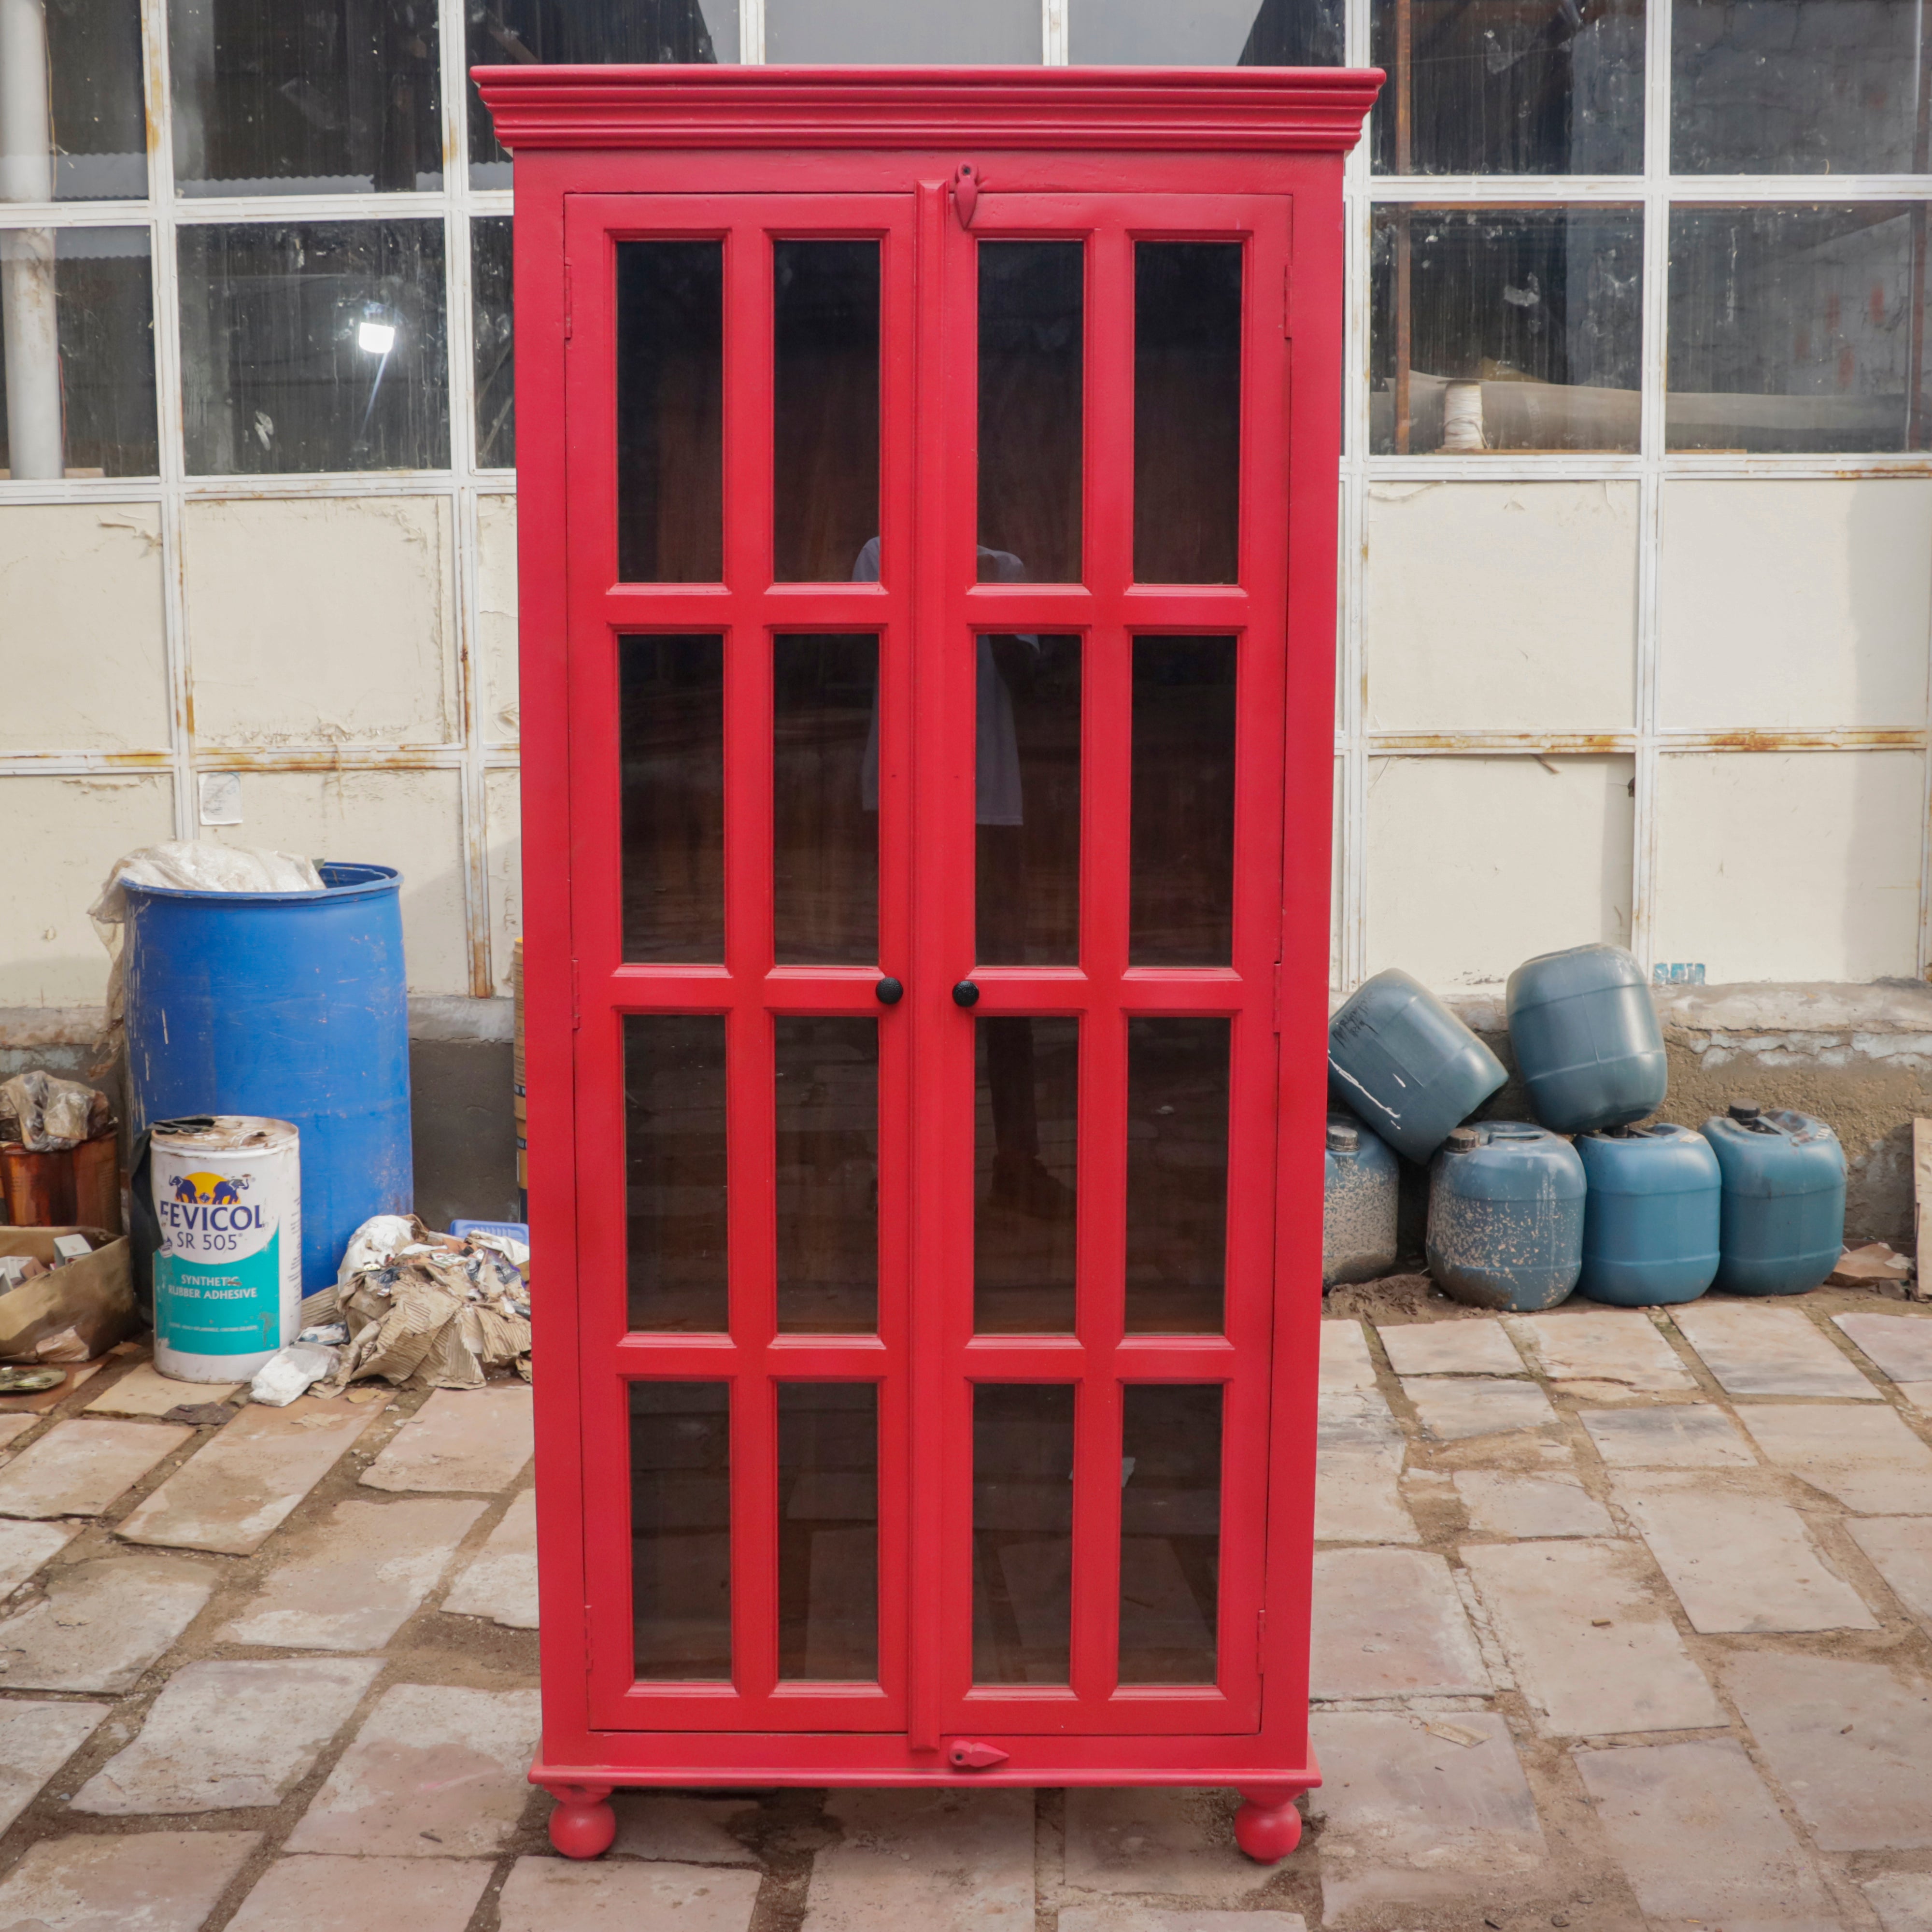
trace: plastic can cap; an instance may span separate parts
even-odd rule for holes
[[[1730,1118],[1742,1122],[1751,1120],[1759,1117],[1762,1112],[1761,1106],[1755,1101],[1735,1100],[1729,1103],[1727,1110]]]
[[[1342,1124],[1328,1125],[1326,1130],[1326,1142],[1328,1149],[1336,1151],[1354,1151],[1358,1148],[1360,1142],[1359,1130],[1354,1126]]]
[[[1444,1143],[1446,1151],[1462,1153],[1473,1150],[1480,1144],[1482,1136],[1477,1129],[1462,1126],[1450,1131]]]

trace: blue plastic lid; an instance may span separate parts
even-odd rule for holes
[[[473,1235],[493,1236],[515,1240],[526,1246],[530,1244],[527,1224],[480,1220],[458,1220],[451,1222],[448,1232],[461,1239]]]

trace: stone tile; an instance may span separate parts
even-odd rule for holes
[[[140,1734],[82,1786],[72,1802],[75,1810],[92,1814],[183,1814],[275,1805],[304,1778],[383,1667],[382,1658],[374,1658],[190,1663],[177,1670],[149,1709]]]
[[[227,1932],[464,1932],[494,1870],[490,1861],[300,1856],[281,1858],[270,1867],[228,1923]]]
[[[1711,1404],[1674,1404],[1612,1411],[1583,1411],[1581,1418],[1601,1459],[1612,1467],[1712,1468],[1756,1466],[1756,1460],[1749,1444],[1723,1410]]]
[[[1652,1590],[1648,1568],[1639,1546],[1627,1542],[1576,1541],[1466,1546],[1461,1551],[1524,1693],[1548,1732],[1573,1736],[1723,1726],[1728,1720]]]
[[[1234,1906],[1269,1883],[1275,1868],[1249,1861],[1236,1847],[1232,1831],[1232,1805],[1219,1792],[1165,1786],[1102,1787],[1072,1786],[1066,1790],[1064,1879],[1068,1887],[1106,1893],[1182,1894],[1218,1906]]]
[[[76,1523],[35,1520],[0,1520],[0,1600],[10,1595],[80,1533],[82,1526]]]
[[[640,1932],[640,1928],[676,1928],[676,1932],[748,1932],[760,1882],[757,1874],[673,1864],[578,1863],[550,1857],[523,1857],[517,1861],[500,1895],[500,1932]]]
[[[1306,1932],[1306,1922],[1301,1913],[1273,1910],[1168,1910],[1136,1904],[1124,1900],[1110,1900],[1101,1905],[1063,1906],[1057,1916],[1058,1932]]]
[[[839,1790],[829,1796],[824,1809],[843,1828],[843,1842],[821,1850],[814,1859],[802,1932],[1032,1932],[1035,1923],[1034,1795],[1029,1788]]]
[[[1856,1543],[1909,1611],[1932,1627],[1932,1518],[1870,1517],[1849,1520],[1846,1526]]]
[[[108,1713],[109,1706],[88,1702],[9,1700],[0,1702],[0,1832],[10,1826],[53,1774],[91,1735]]]
[[[388,1490],[499,1491],[514,1479],[533,1455],[531,1389],[519,1383],[491,1384],[473,1390],[436,1390],[410,1422],[400,1427],[360,1479],[365,1484]]]
[[[1843,1852],[1932,1846],[1932,1684],[1922,1677],[1876,1664],[1766,1651],[1732,1653],[1720,1665],[1724,1682],[1766,1759],[1822,1849]]]
[[[86,1412],[160,1418],[176,1406],[227,1402],[244,1384],[238,1383],[206,1384],[187,1382],[162,1376],[149,1362],[142,1362],[85,1405]]]
[[[1895,1384],[1898,1393],[1914,1408],[1923,1413],[1932,1414],[1932,1381],[1904,1382]]]
[[[1894,1382],[1916,1382],[1932,1378],[1932,1316],[1854,1312],[1833,1316],[1834,1323]]]
[[[1324,1392],[1318,1402],[1316,1534],[1316,1540],[1366,1543],[1416,1543],[1420,1538],[1401,1498],[1398,1480],[1406,1450],[1406,1441],[1386,1402],[1376,1390],[1368,1389]]]
[[[34,1414],[0,1414],[0,1448],[4,1448],[36,1426],[40,1418]]]
[[[1466,1745],[1426,1731],[1419,1719],[1400,1712],[1315,1712],[1311,1731],[1324,1783],[1310,1796],[1310,1814],[1326,1821],[1320,1847],[1324,1923],[1340,1925],[1392,1906],[1427,1907],[1472,1900],[1490,1906],[1510,1879],[1532,1874],[1548,1856],[1534,1804],[1504,1718],[1490,1712],[1457,1712],[1449,1722],[1479,1741]]]
[[[1628,1878],[1652,1932],[1838,1932],[1840,1923],[1823,1885],[1736,1739],[1726,1738],[1642,1747],[1576,1751],[1575,1761],[1617,1861]]]
[[[631,1791],[614,1793],[612,1802],[618,1825],[610,1854],[688,1864],[754,1866],[759,1862],[754,1855],[726,1828],[725,1821],[754,1808],[744,1798],[708,1799],[652,1792]]]
[[[270,1574],[250,1605],[220,1633],[230,1642],[283,1647],[346,1650],[380,1648],[418,1607],[442,1576],[455,1550],[487,1506],[478,1500],[423,1498],[387,1504],[348,1501],[336,1504],[325,1522],[284,1539],[290,1558]]]
[[[1393,1550],[1318,1550],[1314,1558],[1310,1696],[1324,1701],[1414,1695],[1488,1694],[1492,1684],[1444,1558],[1434,1554]]]
[[[1879,1392],[1807,1315],[1796,1310],[1744,1302],[1704,1300],[1672,1308],[1672,1318],[1722,1387],[1732,1395],[1826,1397],[1850,1400],[1880,1400]]]
[[[1428,1435],[1438,1441],[1459,1440],[1489,1433],[1528,1430],[1554,1424],[1558,1418],[1542,1389],[1533,1382],[1475,1377],[1404,1378],[1402,1385],[1404,1394],[1415,1406]]]
[[[1373,1389],[1376,1382],[1375,1366],[1368,1348],[1364,1324],[1354,1320],[1324,1320],[1320,1325],[1320,1390],[1324,1394],[1337,1390]]]
[[[1932,1932],[1932,1873],[1899,1873],[1883,1874],[1861,1881],[1862,1888],[1876,1911],[1886,1932]]]
[[[150,1470],[190,1438],[193,1430],[178,1425],[80,1420],[60,1423],[0,1468],[0,1516],[32,1518],[100,1514]]]
[[[1869,1411],[1824,1405],[1756,1405],[1740,1410],[1740,1418],[1766,1456],[1814,1487],[1833,1497],[1854,1513],[1875,1515],[1932,1514],[1932,1452],[1897,1412],[1888,1406]]]
[[[1378,1334],[1399,1376],[1451,1375],[1521,1376],[1525,1365],[1502,1324],[1492,1318],[1378,1326]]]
[[[49,1575],[44,1596],[0,1622],[0,1683],[8,1688],[121,1693],[130,1690],[144,1672],[175,1642],[206,1603],[216,1580],[203,1567],[179,1558],[125,1555],[62,1566]]]
[[[70,1837],[34,1844],[0,1887],[0,1927],[5,1932],[198,1932],[219,1898],[246,1862],[262,1835],[259,1832],[195,1832]]]
[[[1538,1474],[1484,1472],[1458,1472],[1454,1477],[1455,1488],[1468,1514],[1473,1529],[1519,1539],[1614,1535],[1616,1528],[1603,1507],[1588,1496],[1577,1478],[1559,1474]]]
[[[534,1491],[526,1491],[515,1498],[478,1552],[464,1568],[445,1597],[441,1608],[448,1612],[486,1617],[509,1628],[536,1629],[538,1624],[536,1499]]]
[[[1636,1393],[1672,1393],[1694,1391],[1697,1382],[1664,1336],[1642,1310],[1598,1308],[1534,1316],[1504,1317],[1504,1323],[1535,1367],[1554,1382],[1592,1385],[1602,1384],[1612,1398]]]
[[[537,1694],[404,1684],[385,1692],[289,1838],[287,1850],[449,1858],[492,1856],[503,1850],[532,1794],[526,1776],[541,1733]]]
[[[356,1406],[306,1396],[280,1409],[255,1404],[242,1409],[194,1456],[143,1502],[119,1527],[118,1534],[135,1542],[238,1555],[250,1554],[262,1544],[382,1410],[387,1396]]]
[[[1618,1476],[1614,1484],[1615,1499],[1631,1517],[1674,1590],[1694,1628],[1701,1633],[1786,1632],[1880,1628],[1853,1588],[1838,1575],[1813,1539],[1798,1510],[1775,1498],[1717,1486],[1706,1476],[1671,1472]]]

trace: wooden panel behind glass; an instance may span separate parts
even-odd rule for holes
[[[874,1383],[785,1383],[778,1388],[779,1548],[778,1555],[779,1676],[786,1679],[872,1681],[878,1673],[878,1390]]]
[[[982,1017],[975,1022],[974,1329],[982,1334],[1071,1334],[1076,1316],[1076,1200],[1079,1020],[1067,1017]]]
[[[628,1327],[634,1330],[723,1333],[728,1328],[725,1020],[722,1015],[632,1014],[624,1016],[625,1150],[627,1208]]]
[[[1231,1030],[1227,1018],[1136,1017],[1129,1020],[1126,1318],[1127,1332],[1144,1334],[1218,1334],[1222,1330],[1228,1192]]]
[[[878,1329],[878,1023],[869,1017],[779,1016],[776,1021],[776,1091],[778,1326],[781,1332],[872,1334]]]
[[[640,1679],[719,1681],[731,1676],[730,1529],[729,1384],[721,1382],[633,1382],[628,1390],[634,1670]]]
[[[1124,1389],[1121,1549],[1118,1678],[1124,1684],[1208,1684],[1216,1681],[1221,1478],[1222,1388],[1218,1384],[1130,1384]]]
[[[1069,1681],[1070,1655],[1074,1390],[1070,1384],[980,1384],[974,1390],[974,1678],[976,1682],[1064,1684]]]

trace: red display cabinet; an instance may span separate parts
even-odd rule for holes
[[[1317,1780],[1306,1712],[1324,1109],[1344,157],[1381,76],[1348,71],[527,68],[478,76],[515,165],[523,814],[544,1732],[532,1778],[557,1795],[554,1842],[581,1857],[608,1844],[614,1786],[1146,1783],[1239,1787],[1243,1847],[1276,1858],[1299,1837],[1293,1799]]]

